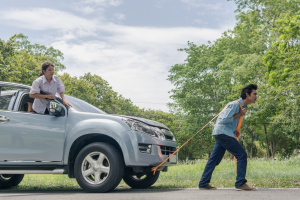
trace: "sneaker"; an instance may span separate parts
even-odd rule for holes
[[[206,187],[199,187],[200,190],[216,190],[217,188],[212,186],[208,184]]]
[[[250,191],[258,189],[255,187],[250,187],[246,184],[245,184],[241,186],[236,188],[237,191]]]

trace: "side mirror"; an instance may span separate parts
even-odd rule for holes
[[[55,101],[50,101],[49,111],[50,115],[57,116],[63,116],[64,114],[64,110],[62,106],[58,103]]]

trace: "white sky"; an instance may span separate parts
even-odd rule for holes
[[[114,90],[125,97],[131,99],[133,103],[141,107],[169,111],[165,104],[171,101],[169,92],[172,88],[172,84],[167,80],[170,68],[175,64],[184,62],[187,54],[176,50],[187,47],[187,41],[196,43],[197,45],[206,44],[208,40],[212,41],[220,37],[223,32],[234,27],[235,22],[234,15],[235,5],[232,1],[220,0],[50,0],[0,0],[0,38],[6,40],[15,33],[22,33],[28,36],[31,42],[52,46],[63,52],[64,56],[65,71],[73,76],[81,76],[88,72],[98,75],[107,80]]]

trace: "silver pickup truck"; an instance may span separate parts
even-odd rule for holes
[[[116,188],[122,179],[132,188],[147,188],[154,184],[157,180],[161,171],[167,171],[168,166],[177,165],[177,153],[161,166],[154,175],[151,171],[152,167],[159,164],[175,151],[177,146],[173,133],[163,124],[150,120],[136,117],[107,114],[101,110],[79,99],[66,95],[66,99],[74,106],[70,108],[65,107],[59,97],[50,101],[49,115],[32,113],[31,108],[34,99],[29,97],[30,86],[0,81],[0,188],[7,188],[18,185],[22,180],[25,174],[68,174],[69,178],[76,178],[80,187],[89,192],[108,192]]]

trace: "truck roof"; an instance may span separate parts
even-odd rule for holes
[[[5,91],[1,91],[0,96],[10,96],[16,93],[17,92],[19,91],[17,90],[7,90]]]
[[[0,96],[12,95],[13,94],[19,90],[24,90],[29,91],[31,88],[31,86],[15,83],[0,81]],[[2,87],[6,87],[10,89],[16,89],[14,90],[3,90]],[[10,93],[5,91],[7,91],[12,91],[11,94],[7,94]]]
[[[8,82],[0,81],[0,87],[9,87],[19,89],[30,90],[31,88],[31,86],[21,84]]]

